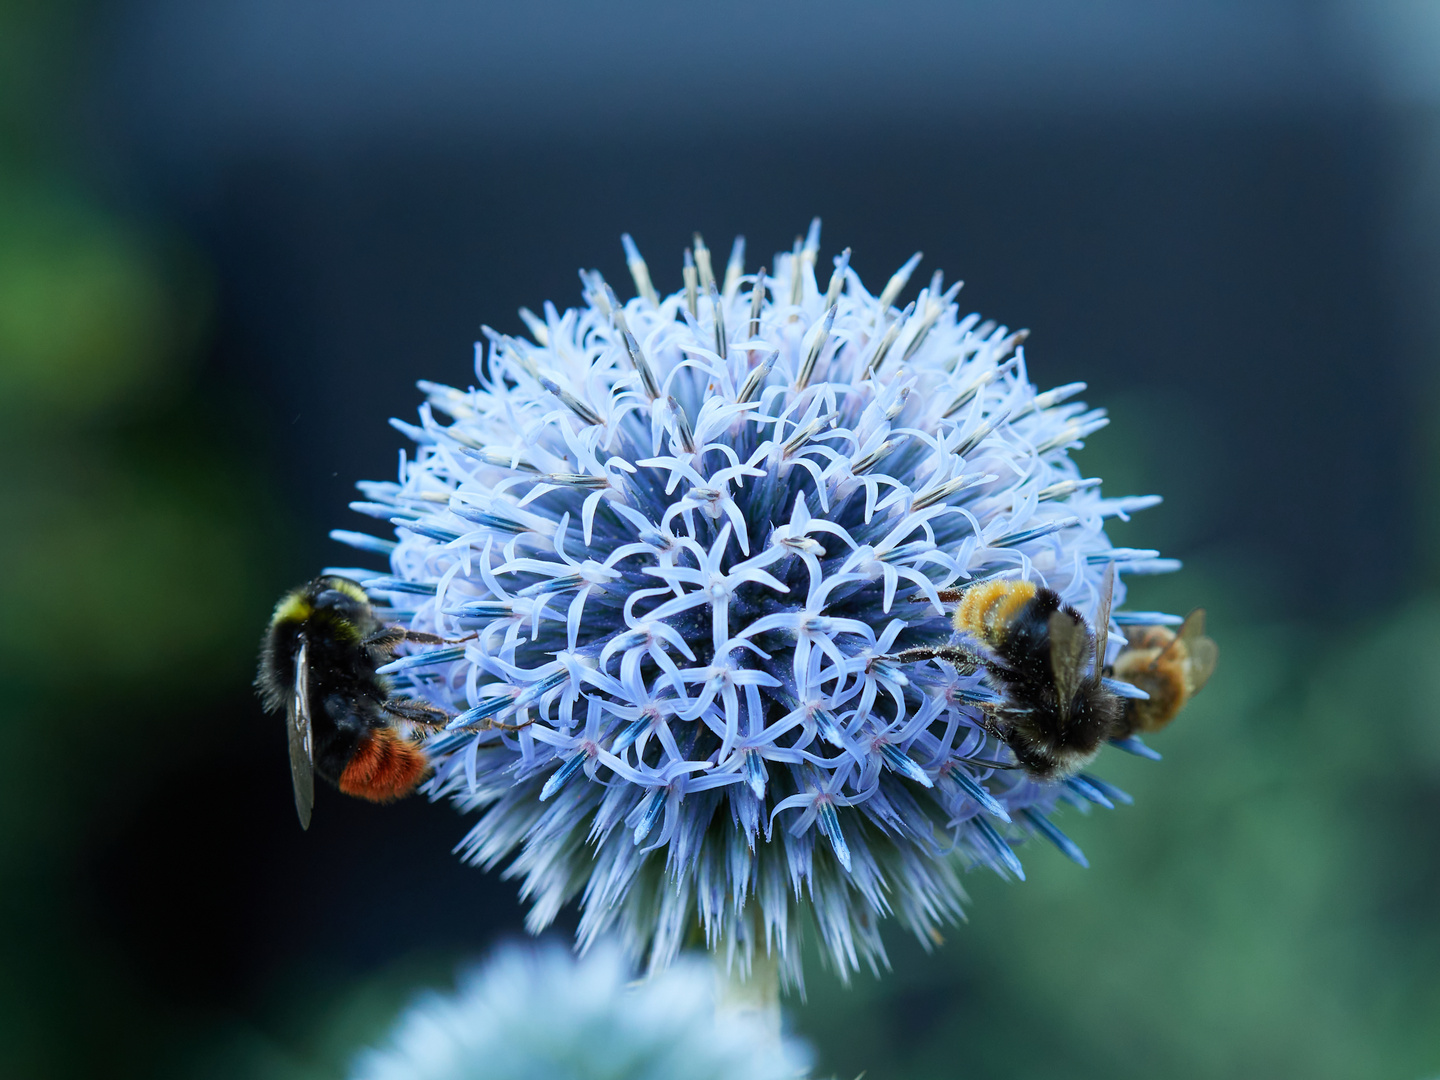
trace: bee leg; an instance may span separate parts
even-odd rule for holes
[[[470,640],[475,634],[459,639],[450,639],[425,632],[411,630],[400,627],[386,627],[363,640],[361,644],[367,649],[390,651],[402,643],[427,644],[433,645]]]
[[[536,721],[532,719],[519,724],[509,724],[497,721],[489,721],[486,725],[487,728],[506,731],[517,731],[527,727]]]
[[[989,712],[982,708],[979,712],[978,724],[989,735],[1002,743],[1009,745],[1009,733]]]
[[[400,644],[407,643],[433,645],[459,643],[478,637],[475,633],[459,639],[451,639],[432,634],[396,627],[387,627],[362,640],[361,645],[376,662],[390,658]]]
[[[454,644],[475,639],[479,633],[472,633],[461,638],[448,638],[429,633],[411,630],[403,630],[401,640],[411,643],[436,645],[441,644]]]
[[[460,728],[461,732],[517,732],[523,727],[529,727],[535,720],[527,720],[522,724],[508,724],[503,720],[479,720]]]
[[[947,645],[936,647],[920,647],[902,650],[888,658],[901,663],[910,663],[933,659],[940,659],[959,667],[963,667],[972,670],[982,661],[971,651],[958,646]]]
[[[405,698],[395,698],[381,703],[380,709],[390,715],[420,727],[433,728],[443,728],[451,719],[450,715],[438,707],[426,702]]]
[[[407,640],[408,631],[397,627],[386,627],[362,640],[361,645],[372,657],[381,658],[388,657],[399,644]]]
[[[957,603],[962,599],[964,590],[956,589],[943,589],[938,591],[936,595],[941,603]],[[930,603],[930,598],[924,594],[909,597],[911,602],[917,604]]]
[[[980,767],[1001,770],[1014,770],[1022,767],[1017,763],[1013,762],[1009,763],[988,758],[971,757],[957,759]],[[986,726],[982,724],[988,734],[992,734]]]

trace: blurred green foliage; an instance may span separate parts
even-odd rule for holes
[[[30,1078],[130,1073],[167,1035],[110,944],[98,935],[77,899],[76,856],[87,835],[216,732],[196,731],[192,717],[247,682],[259,563],[252,522],[262,493],[250,471],[220,441],[216,396],[196,379],[210,286],[201,264],[162,231],[115,213],[76,179],[56,141],[65,124],[68,63],[75,58],[76,4],[0,4],[0,461],[0,504],[7,508],[0,548],[0,718],[12,761],[0,790],[0,916],[8,930],[0,942],[0,1075]]]
[[[0,372],[0,404],[7,426],[40,420],[67,421],[114,418],[163,392],[172,358],[186,346],[197,306],[171,294],[175,283],[166,280],[144,238],[86,201],[82,193],[63,192],[53,182],[37,187],[38,177],[10,177],[0,188],[0,202],[7,208],[0,220],[0,352],[7,360]]]

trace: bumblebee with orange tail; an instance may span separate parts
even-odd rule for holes
[[[970,671],[983,666],[1001,699],[986,709],[985,724],[989,733],[1009,746],[1020,766],[1036,779],[1046,781],[1067,778],[1089,763],[1107,740],[1121,735],[1124,702],[1102,677],[1114,578],[1113,564],[1106,570],[1094,632],[1075,608],[1062,602],[1057,592],[1026,580],[986,580],[960,591],[941,593],[942,600],[959,603],[953,617],[954,628],[976,643],[902,650],[894,658],[902,663],[940,658]]]
[[[314,777],[316,773],[347,794],[379,803],[408,796],[431,771],[427,757],[408,731],[441,727],[450,717],[432,704],[391,696],[386,680],[376,672],[402,642],[439,644],[444,638],[387,626],[378,618],[363,589],[355,582],[339,576],[322,576],[287,594],[277,606],[262,645],[256,686],[267,713],[285,709],[295,801],[302,828],[309,826],[314,803]]]
[[[1148,699],[1126,700],[1119,737],[1158,731],[1170,723],[1194,694],[1204,686],[1214,671],[1218,656],[1216,643],[1205,635],[1205,611],[1198,608],[1186,617],[1178,633],[1160,625],[1133,627],[1127,633],[1128,644],[1114,663],[1114,676],[1148,693]]]

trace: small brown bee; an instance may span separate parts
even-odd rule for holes
[[[450,716],[434,706],[414,699],[392,697],[387,680],[376,671],[402,642],[440,644],[442,637],[386,626],[374,611],[364,590],[355,582],[339,576],[321,576],[281,598],[262,644],[256,686],[267,712],[285,708],[295,803],[303,829],[309,827],[314,801],[315,772],[347,794],[381,803],[408,796],[429,773],[429,759],[407,731],[445,725]]]
[[[1145,691],[1149,700],[1125,699],[1119,737],[1158,731],[1170,723],[1193,695],[1205,685],[1215,669],[1218,653],[1216,643],[1205,635],[1205,614],[1202,608],[1188,614],[1177,633],[1164,626],[1140,626],[1127,631],[1127,648],[1119,654],[1113,666],[1114,678],[1127,682]]]
[[[983,666],[1002,699],[987,710],[987,730],[1010,747],[1021,767],[1037,780],[1060,780],[1082,769],[1120,729],[1123,704],[1119,696],[1105,685],[1102,676],[1114,576],[1113,564],[1106,570],[1094,632],[1075,608],[1063,603],[1057,593],[1029,581],[985,580],[958,592],[940,594],[943,601],[958,601],[953,620],[955,629],[973,639],[981,648],[977,652],[962,645],[907,649],[894,658],[903,663],[939,658],[966,669]]]

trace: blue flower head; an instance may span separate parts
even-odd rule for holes
[[[584,307],[523,314],[528,339],[486,331],[471,390],[426,383],[418,424],[394,423],[417,444],[395,483],[364,483],[357,510],[396,525],[397,542],[341,531],[335,537],[391,559],[388,576],[354,570],[391,620],[452,639],[387,665],[400,687],[457,713],[428,748],[438,770],[428,789],[481,816],[459,847],[466,859],[520,878],[534,932],[579,898],[581,946],[612,933],[659,971],[695,931],[746,971],[756,948],[778,951],[787,981],[799,980],[801,928],[812,924],[838,972],[885,963],[877,923],[892,913],[926,943],[962,912],[961,870],[976,864],[1023,878],[1014,844],[1038,833],[1081,862],[1082,854],[1047,818],[1058,802],[1108,805],[1123,794],[1089,775],[1043,784],[1003,764],[1014,759],[983,727],[981,708],[994,697],[983,670],[895,662],[894,653],[951,639],[941,591],[995,575],[1035,579],[1093,619],[1106,565],[1134,574],[1173,569],[1156,551],[1112,548],[1103,523],[1159,500],[1105,497],[1068,454],[1108,421],[1076,400],[1079,383],[1039,393],[1028,377],[1021,332],[960,312],[940,272],[900,309],[918,254],[872,296],[843,253],[818,277],[819,223],[768,271],[746,275],[739,240],[720,281],[698,236],[684,263],[684,288],[662,298],[629,237],[624,240],[637,295],[623,304],[597,272],[582,272]]]
[[[605,943],[578,962],[562,948],[527,949],[511,946],[464,977],[455,995],[431,995],[418,1001],[397,1023],[385,1048],[362,1054],[351,1074],[354,1080],[682,1080],[790,1080],[801,1075],[809,1057],[807,1047],[793,1039],[777,1039],[757,1017],[714,1007],[714,976],[710,965],[689,960],[639,984],[630,984],[630,968],[619,949]]]

